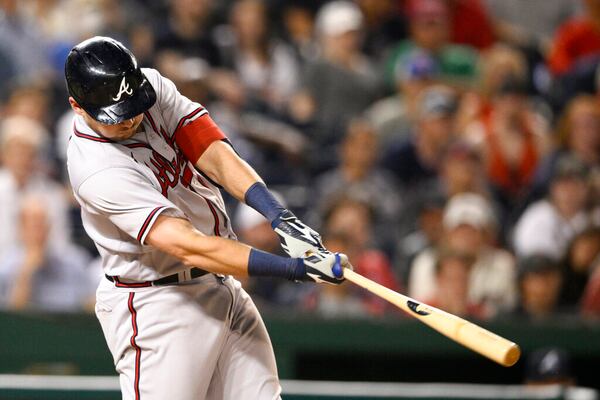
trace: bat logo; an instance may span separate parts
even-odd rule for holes
[[[119,101],[124,93],[130,96],[133,94],[133,90],[130,88],[129,84],[125,81],[125,77],[123,77],[122,82],[121,80],[119,91],[117,95],[118,96],[113,97],[114,102],[115,101]]]
[[[426,311],[422,310],[418,310],[418,307],[422,304],[408,300],[407,303],[408,308],[415,313],[419,315],[424,316],[430,315],[430,313]]]

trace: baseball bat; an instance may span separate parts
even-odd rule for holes
[[[415,300],[409,297],[394,291],[371,280],[366,278],[350,269],[344,269],[344,278],[397,306],[412,316],[451,339],[468,348],[508,368],[517,362],[521,353],[518,345],[479,326],[457,316]]]

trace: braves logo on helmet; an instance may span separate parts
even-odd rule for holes
[[[115,101],[119,101],[124,93],[130,96],[133,94],[133,88],[132,90],[127,82],[123,76],[117,96],[111,98]]]

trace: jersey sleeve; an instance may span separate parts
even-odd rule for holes
[[[159,215],[168,215],[173,217],[186,218],[184,214],[170,201],[159,192],[145,176],[135,170],[124,168],[109,168],[92,175],[81,184],[77,193],[80,198],[92,213],[105,217],[113,225],[120,231],[143,245],[147,235]]]
[[[179,93],[174,83],[170,80],[162,76],[157,72],[158,76],[158,102],[164,119],[177,144],[188,160],[195,164],[203,153],[214,141],[227,139],[225,135],[212,119],[205,108],[201,105],[191,100]]]

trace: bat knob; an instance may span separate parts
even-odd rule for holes
[[[343,278],[344,272],[343,274],[343,269],[341,263],[341,258],[339,254],[340,253],[335,253],[335,261],[332,270],[333,273],[336,278]]]

